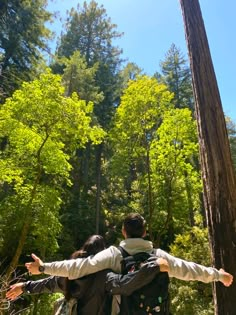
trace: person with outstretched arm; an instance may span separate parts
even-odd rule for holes
[[[159,272],[168,272],[168,265],[167,261],[161,258],[155,259],[157,258],[152,257],[142,266],[140,270],[126,275],[118,274],[106,269],[90,275],[74,280],[67,280],[69,278],[53,276],[35,281],[20,282],[12,285],[5,296],[10,300],[15,300],[19,295],[24,294],[54,293],[56,292],[63,293],[65,297],[68,301],[72,298],[77,301],[79,312],[81,315],[86,314],[94,315],[101,314],[111,314],[111,296],[116,294],[129,295],[135,290],[138,289],[152,281]],[[81,249],[72,254],[72,258],[94,256],[106,247],[101,235],[93,235],[86,241]],[[33,259],[37,260],[39,258],[33,255]]]
[[[120,242],[119,246],[123,248],[130,256],[141,252],[152,253],[158,258],[162,258],[166,260],[168,264],[168,274],[171,279],[172,277],[186,281],[199,281],[207,283],[211,282],[218,281],[227,287],[231,285],[233,281],[233,276],[222,269],[217,270],[215,267],[208,267],[192,262],[181,259],[171,255],[159,248],[154,250],[152,242],[145,240],[144,238],[146,234],[146,222],[140,214],[136,213],[131,213],[125,218],[122,229],[124,240]],[[40,274],[41,272],[52,275],[65,276],[71,279],[73,279],[97,272],[104,269],[110,269],[117,273],[121,273],[121,262],[123,258],[121,251],[119,247],[112,246],[102,251],[95,256],[82,259],[67,260],[48,263],[43,263],[41,259],[33,255],[34,262],[26,263],[26,268],[33,274]],[[119,314],[122,307],[122,301],[125,300],[120,297],[113,305],[112,310],[112,314]]]
[[[230,286],[233,281],[233,276],[222,269],[218,270],[212,267],[208,267],[192,262],[191,262],[175,257],[160,249],[153,249],[153,243],[142,238],[146,235],[146,222],[142,216],[137,213],[131,213],[125,218],[122,230],[123,235],[125,239],[119,244],[131,255],[140,252],[155,253],[156,257],[165,259],[168,263],[169,267],[168,276],[187,281],[193,280],[205,282],[206,283],[216,281],[220,281],[226,286]],[[114,246],[110,246],[93,257],[82,258],[47,263],[43,263],[41,259],[34,255],[32,255],[34,261],[25,264],[28,271],[34,274],[39,274],[43,272],[46,274],[68,277],[70,279],[74,279],[105,269],[110,269],[117,273],[121,273],[121,265],[122,255],[120,249]]]

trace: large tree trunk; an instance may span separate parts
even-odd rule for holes
[[[188,47],[193,80],[193,85],[199,136],[201,165],[204,188],[204,202],[207,215],[207,222],[209,230],[209,235],[212,253],[213,263],[217,268],[223,268],[233,274],[236,275],[236,181],[231,156],[225,121],[220,97],[217,84],[204,25],[198,0],[180,0],[185,25],[186,39]],[[215,314],[220,315],[231,315],[235,314],[235,305],[236,281],[230,288],[225,288],[222,284],[217,282],[214,288]]]

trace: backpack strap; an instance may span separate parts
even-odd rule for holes
[[[118,250],[119,249],[121,253],[123,258],[125,258],[131,255],[121,246],[118,246]]]
[[[121,253],[123,258],[120,263],[121,265],[121,273],[123,274],[127,274],[126,262],[129,256],[132,260],[133,260],[131,255],[121,246],[118,246],[118,250],[119,249]]]
[[[131,255],[121,246],[116,247],[119,249],[121,253],[123,258],[125,258],[129,256],[134,256],[132,255]],[[148,255],[152,256],[156,256],[157,258],[156,254],[156,250],[154,248],[151,253]],[[139,254],[144,252],[141,252],[137,254]],[[136,253],[135,255],[137,255]]]

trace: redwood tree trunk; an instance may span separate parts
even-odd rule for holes
[[[207,216],[207,221],[213,261],[213,265],[217,268],[222,268],[236,276],[236,180],[231,157],[229,144],[223,110],[213,66],[201,11],[198,0],[180,0],[183,16],[186,36],[192,73],[199,138],[201,164],[204,189],[204,203]],[[236,281],[229,289],[225,287],[218,281],[214,287],[215,315],[231,315],[235,314]]]

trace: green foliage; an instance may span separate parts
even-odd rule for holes
[[[194,160],[198,155],[198,148],[196,122],[193,120],[190,109],[173,109],[163,113],[163,120],[161,125],[157,131],[157,137],[153,140],[150,152],[153,185],[155,188],[154,196],[156,212],[153,217],[154,222],[153,229],[163,233],[167,232],[165,227],[169,224],[173,225],[177,230],[182,228],[185,223],[190,224],[189,219],[189,210],[196,212],[199,208],[199,194],[202,188],[201,184],[200,175],[194,166]],[[188,195],[191,195],[191,205],[192,209],[189,209],[189,202]]]
[[[131,160],[137,160],[137,164],[140,157],[145,157],[154,133],[161,121],[162,114],[170,105],[172,97],[171,93],[167,90],[166,86],[158,84],[156,79],[145,76],[141,76],[135,81],[130,81],[127,88],[121,98],[121,103],[117,110],[115,119],[113,132],[111,136],[116,146],[114,159],[119,158],[116,163],[118,169],[118,173],[121,171],[127,173]],[[119,167],[122,160],[122,168]]]
[[[62,188],[66,185],[71,185],[70,174],[72,168],[70,160],[76,148],[83,147],[89,141],[100,144],[104,136],[103,130],[97,126],[92,126],[92,115],[93,107],[92,103],[86,104],[86,102],[78,99],[77,95],[73,94],[71,98],[64,96],[64,89],[61,83],[61,77],[48,72],[41,75],[39,79],[29,83],[24,83],[21,90],[17,90],[6,102],[0,110],[0,139],[7,139],[5,147],[1,150],[0,177],[1,186],[6,188],[6,192],[2,195],[0,206],[2,210],[4,224],[1,232],[6,236],[2,249],[4,253],[7,249],[11,238],[9,227],[13,225],[15,218],[20,219],[14,225],[17,237],[21,240],[20,232],[26,222],[30,220],[27,234],[31,235],[28,239],[29,246],[36,248],[43,254],[54,251],[57,247],[56,239],[61,227],[59,221],[59,211],[61,204]],[[16,250],[14,245],[12,251]]]
[[[226,122],[227,128],[229,139],[231,152],[233,164],[236,171],[236,124],[228,117],[226,117]]]
[[[54,310],[54,306],[56,302],[59,298],[63,297],[63,295],[59,293],[54,293],[56,294],[47,294],[27,295],[23,295],[19,304],[19,307],[17,301],[16,302],[14,306],[14,311],[12,312],[15,312],[21,308],[20,304],[24,304],[25,308],[20,310],[20,314],[25,315],[29,315],[33,314],[38,315],[49,315],[53,314]]]
[[[79,51],[81,56],[84,58],[89,68],[91,67],[96,69],[95,85],[103,95],[103,99],[98,106],[95,107],[95,114],[100,124],[107,129],[114,112],[114,106],[117,98],[118,79],[118,74],[119,66],[121,62],[120,58],[121,50],[112,45],[112,41],[118,38],[122,35],[116,31],[116,25],[111,23],[111,19],[107,17],[106,11],[103,6],[99,6],[95,1],[91,1],[88,5],[85,1],[82,6],[77,5],[77,9],[72,9],[69,13],[65,27],[65,32],[61,37],[56,53],[60,57],[71,57],[75,51]],[[85,89],[86,99],[91,91],[91,86]],[[80,88],[86,86],[84,84]]]
[[[211,284],[207,284],[193,281],[185,284],[182,280],[171,279],[171,307],[174,314],[178,313],[182,315],[188,314],[207,315],[213,315],[214,313]],[[177,235],[175,240],[171,248],[171,254],[178,257],[204,265],[210,265],[210,253],[207,235],[207,230],[196,226],[195,227],[187,231],[180,235]]]
[[[141,75],[143,70],[140,68],[134,63],[129,62],[120,72],[120,76],[122,81],[122,86],[124,90],[127,87],[128,83],[130,80],[134,80],[139,76]]]
[[[120,93],[119,68],[121,62],[120,58],[121,50],[113,45],[113,41],[120,37],[120,33],[116,31],[116,25],[111,23],[111,19],[107,17],[106,11],[103,6],[100,6],[94,1],[81,5],[77,5],[77,9],[73,9],[69,12],[64,31],[60,38],[56,53],[57,58],[67,58],[66,68],[63,77],[68,95],[73,91],[78,92],[79,96],[87,101],[92,100],[95,104],[94,108],[93,123],[101,125],[104,130],[108,131],[110,127],[110,122],[114,114]],[[94,231],[95,211],[99,211],[102,200],[101,195],[102,188],[105,184],[101,167],[102,165],[102,159],[106,159],[110,153],[109,148],[102,144],[93,148],[88,142],[84,149],[75,150],[73,161],[74,168],[72,174],[74,184],[71,190],[66,192],[66,202],[65,209],[66,215],[63,216],[64,223],[73,221],[75,227],[79,226],[87,227],[84,232],[83,235]],[[72,237],[77,245],[77,240],[81,241],[79,229],[74,228]],[[81,223],[81,216],[86,217],[89,224],[85,224]],[[66,236],[71,229],[69,227],[65,229]]]
[[[95,65],[89,68],[88,67],[84,57],[82,57],[79,51],[75,51],[70,58],[61,58],[65,66],[63,77],[63,82],[66,87],[67,93],[69,96],[73,92],[77,92],[81,99],[86,100],[87,102],[91,101],[94,103],[100,103],[103,99],[102,93],[99,93],[99,88],[95,84],[95,76],[98,68],[98,64],[93,64]]]
[[[79,50],[82,56],[84,56],[88,65],[94,64],[95,62],[108,61],[111,56],[116,54],[119,51],[111,45],[112,40],[121,36],[121,34],[115,31],[116,25],[111,23],[111,19],[107,17],[106,10],[101,4],[100,8],[97,3],[92,0],[89,4],[84,1],[83,6],[78,5],[76,9],[72,8],[67,19],[65,27],[66,32],[61,37],[57,52],[58,56],[70,57],[75,51]]]
[[[169,50],[166,55],[165,60],[160,62],[161,74],[157,73],[153,75],[161,82],[167,85],[169,90],[174,93],[174,98],[173,102],[177,108],[182,108],[187,107],[192,110],[194,109],[193,98],[193,94],[191,80],[191,75],[189,66],[186,60],[180,50],[173,44],[172,44]]]
[[[192,224],[191,218],[199,211],[199,194],[202,188],[199,172],[195,169],[194,162],[198,155],[196,124],[189,109],[173,109],[171,104],[172,96],[165,86],[160,84],[153,78],[143,76],[134,81],[130,81],[128,86],[123,95],[114,122],[114,128],[111,134],[115,152],[109,165],[109,173],[114,184],[109,187],[116,186],[115,196],[113,200],[124,199],[123,206],[119,202],[119,207],[125,207],[126,211],[137,211],[145,214],[149,221],[149,228],[150,236],[159,244],[160,240],[167,237],[166,246],[173,240],[175,231],[183,230],[183,226]]]
[[[148,198],[148,191],[151,187],[147,177],[149,175],[150,164],[149,157],[151,144],[156,135],[156,131],[161,123],[163,113],[171,107],[172,94],[167,89],[165,85],[159,84],[156,79],[145,76],[140,76],[134,81],[129,81],[128,86],[125,90],[121,98],[121,103],[117,110],[114,122],[114,127],[110,135],[112,141],[114,154],[109,164],[109,174],[113,183],[109,190],[113,190],[116,186],[114,193],[117,198],[114,198],[120,207],[124,207],[122,212],[126,211],[135,210],[142,213],[149,213],[148,207],[151,203],[150,196]],[[123,203],[120,201],[124,199]]]
[[[47,4],[46,0],[29,1],[27,0],[20,1],[16,0],[2,0],[0,7],[0,62],[2,70],[0,88],[0,100],[3,101],[8,96],[17,88],[19,88],[22,82],[31,79],[35,76],[35,69],[41,58],[41,50],[47,48],[46,40],[51,36],[49,29],[45,27],[45,22],[51,21],[51,15],[45,8]]]

